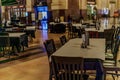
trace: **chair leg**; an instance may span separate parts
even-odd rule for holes
[[[53,76],[53,71],[51,66],[52,66],[50,63],[50,71],[49,69],[50,73],[49,76],[49,80],[52,80]]]
[[[52,80],[52,74],[50,72],[49,79],[50,80]]]
[[[106,80],[106,71],[104,74],[104,80]]]
[[[113,74],[112,76],[113,80],[115,80],[115,78]]]
[[[9,55],[9,59],[10,61],[11,51],[13,49],[9,48],[8,57]]]
[[[107,53],[107,45],[105,48],[105,53]]]
[[[50,71],[49,80],[53,80],[54,77],[53,72],[50,68]]]

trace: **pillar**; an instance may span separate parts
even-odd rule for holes
[[[28,12],[28,16],[26,17],[26,23],[30,25],[32,24],[32,18],[33,16],[31,14],[33,12],[33,5],[34,5],[34,3],[33,0],[26,0],[26,12]],[[33,13],[34,14],[34,13]],[[35,17],[35,16],[34,17]]]
[[[117,1],[118,5],[118,9],[120,10],[120,0]]]
[[[2,23],[2,7],[1,9],[2,3],[1,5],[1,0],[0,1],[0,24],[3,24]],[[2,25],[0,25],[0,26],[1,26]]]
[[[87,17],[87,0],[79,0],[79,7],[83,17]]]
[[[68,0],[52,0],[51,6],[52,16],[53,14],[53,18],[54,20],[56,16],[57,17],[64,16],[65,18],[66,14],[66,10],[68,9]]]
[[[100,4],[102,4],[101,1],[102,0],[96,0],[97,13],[97,17],[101,17],[101,15],[102,5]]]

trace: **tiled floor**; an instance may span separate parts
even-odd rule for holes
[[[45,53],[43,48],[42,48],[43,52],[37,53],[39,54],[34,55],[24,58],[12,61],[2,64],[0,64],[0,80],[48,80],[49,76],[49,67],[48,60],[46,55],[46,51]],[[50,32],[46,30],[40,31],[42,30],[37,30],[36,33],[36,37],[37,38],[33,39],[33,42],[28,44],[31,45],[28,47],[35,47],[33,46],[44,47],[43,44],[43,43],[46,39],[50,39],[51,38],[55,40],[55,42],[58,46],[59,47],[61,46],[57,44],[60,43],[59,38],[59,37],[64,34],[51,34],[53,33],[47,34]],[[107,80],[112,80],[111,76],[107,76]],[[29,51],[29,53],[34,53],[34,51]],[[95,79],[91,79],[89,80],[93,80]],[[21,52],[20,54],[22,54]],[[27,48],[26,49],[27,51]]]

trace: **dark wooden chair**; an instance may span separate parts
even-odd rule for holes
[[[10,60],[10,55],[12,52],[12,47],[10,45],[10,41],[9,34],[7,33],[1,32],[0,35],[0,47],[1,51],[0,52],[2,56],[8,55],[9,57]]]
[[[84,59],[81,57],[64,57],[56,56],[52,56],[53,69],[55,77],[55,80],[83,80],[83,69]]]
[[[112,49],[112,46],[114,33],[115,30],[113,29],[105,29],[104,31],[105,43],[105,47],[106,45],[105,50],[106,53],[108,49]]]
[[[117,62],[117,58],[119,47],[119,40],[120,42],[119,37],[117,37],[112,43],[112,47],[110,52],[107,52],[105,55],[106,60],[108,60],[109,63],[109,60],[113,60],[111,61],[116,63]],[[106,62],[107,62],[108,61],[106,61]]]
[[[114,62],[115,63],[112,62],[111,64],[110,62],[106,64],[105,62],[103,63],[104,73],[104,80],[106,80],[106,74],[111,74],[114,80],[115,80],[115,79],[114,75],[118,76],[116,77],[120,76],[120,72],[119,74],[120,70],[120,63],[118,62],[119,60],[117,58],[120,44],[120,39],[117,39],[116,42],[114,49],[114,55],[113,53],[114,58],[113,56],[114,60],[113,58]]]
[[[60,41],[63,46],[67,41],[67,39],[65,35],[64,35],[60,37]]]
[[[56,50],[55,43],[54,45],[54,40],[52,39],[48,39],[50,40],[46,40],[44,43],[45,48],[47,53],[49,63],[50,69],[50,71],[49,80],[52,80],[53,75],[52,68],[51,60],[51,56]]]
[[[47,52],[48,58],[53,54],[56,50],[55,44],[53,39],[48,39],[50,40],[46,40],[44,43],[45,48]]]

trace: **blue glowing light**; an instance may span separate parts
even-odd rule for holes
[[[42,29],[48,29],[47,18],[48,20],[48,7],[46,6],[38,6],[37,9],[37,11],[41,13],[42,15],[41,23]]]
[[[41,21],[42,30],[43,29],[48,29],[48,26],[47,21]]]
[[[37,9],[38,12],[43,12],[48,11],[48,7],[46,6],[41,6],[37,7]]]

